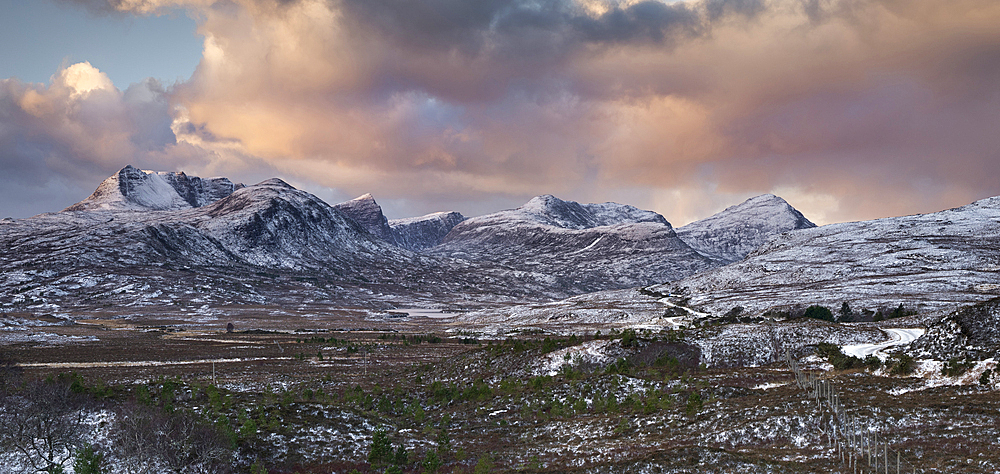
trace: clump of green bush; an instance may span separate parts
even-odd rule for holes
[[[823,306],[818,305],[814,305],[807,308],[804,314],[805,317],[809,318],[822,320],[834,323],[835,319],[831,310]]]
[[[866,367],[865,361],[857,357],[847,355],[843,353],[840,347],[834,344],[825,342],[820,342],[817,347],[817,353],[822,357],[826,357],[827,361],[837,370],[846,370],[857,369]]]
[[[889,373],[892,375],[908,375],[914,372],[916,365],[913,357],[903,353],[896,353],[887,361],[889,368]]]

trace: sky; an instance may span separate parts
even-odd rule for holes
[[[1000,193],[1000,5],[996,0],[127,0],[0,0],[0,162],[0,215],[18,218],[59,210],[86,197],[104,179],[126,165],[206,177],[223,176],[249,184],[276,176],[333,203],[371,192],[391,219],[453,209],[471,217],[518,205],[541,193],[582,202],[616,201],[659,212],[678,226],[760,194],[776,193],[819,224],[942,210]]]

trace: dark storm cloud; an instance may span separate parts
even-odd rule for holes
[[[590,10],[574,0],[490,0],[479,2],[444,0],[417,2],[397,0],[345,0],[334,3],[343,17],[341,24],[351,32],[349,40],[361,54],[360,62],[370,69],[370,81],[355,89],[341,92],[384,101],[400,91],[421,91],[446,100],[461,103],[495,102],[513,93],[530,98],[558,95],[568,91],[574,94],[607,94],[608,84],[580,83],[574,75],[575,65],[584,63],[586,58],[603,55],[610,50],[646,49],[666,54],[685,41],[704,36],[711,31],[711,23],[704,5],[681,2],[668,4],[653,0],[627,4],[607,4],[604,9]],[[718,2],[716,20],[733,15],[741,16],[744,8],[727,8],[728,2]]]
[[[489,49],[511,54],[533,55],[537,50],[572,49],[582,44],[623,44],[644,43],[661,44],[679,36],[695,36],[704,29],[702,16],[686,3],[665,4],[658,1],[645,1],[625,6],[614,5],[599,15],[589,15],[574,2],[565,0],[488,0],[471,2],[463,0],[436,0],[416,2],[400,0],[345,0],[342,5],[352,21],[374,28],[381,35],[392,38],[395,45],[408,49],[427,49],[458,52],[469,55],[483,54]],[[708,11],[713,19],[731,12],[743,12],[751,8],[744,5],[751,1],[717,0],[709,4]],[[520,41],[526,35],[536,41],[530,43]]]
[[[677,39],[696,37],[706,29],[699,14],[685,3],[664,4],[658,1],[645,1],[622,8],[616,7],[597,17],[584,16],[575,16],[571,21],[576,34],[587,43],[635,44],[649,43],[658,45],[671,44]]]

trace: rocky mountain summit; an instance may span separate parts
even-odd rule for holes
[[[677,236],[698,252],[710,258],[728,263],[741,260],[765,243],[769,238],[785,232],[817,227],[782,198],[769,194],[751,198],[740,204],[732,206],[707,218],[686,225],[676,229]]]
[[[371,194],[365,194],[352,200],[334,205],[333,207],[355,221],[374,236],[392,244],[396,244],[396,238],[381,208]]]
[[[245,185],[232,183],[228,178],[209,178],[189,177],[185,173],[144,171],[129,165],[101,183],[91,196],[65,209],[67,211],[102,210],[178,210],[205,206],[228,196]]]
[[[409,250],[418,251],[440,244],[446,235],[459,223],[466,219],[459,212],[438,212],[419,217],[389,220],[385,216],[381,207],[371,194],[366,194],[351,200],[332,206],[342,212],[359,224],[372,235],[384,241]]]

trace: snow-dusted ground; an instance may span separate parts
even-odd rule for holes
[[[173,361],[156,361],[152,360],[142,361],[104,361],[82,362],[37,363],[25,363],[20,365],[24,367],[36,367],[70,369],[83,368],[108,367],[136,367],[190,365],[220,363],[229,363],[246,362],[262,360],[291,360],[291,357],[256,357],[254,358],[226,358]]]
[[[779,323],[752,323],[712,326],[695,331],[688,331],[687,341],[701,348],[701,361],[712,367],[749,367],[766,365],[781,360],[787,349],[795,352],[807,346],[813,346],[821,342],[829,342],[840,345],[860,345],[871,344],[884,339],[884,334],[876,328],[867,325],[847,324],[831,324],[803,318],[799,320]]]
[[[922,328],[884,328],[883,331],[889,336],[889,340],[884,342],[846,345],[841,347],[842,352],[847,355],[863,359],[870,355],[874,355],[884,361],[890,356],[884,351],[892,347],[906,345],[914,341],[924,334],[926,330]]]
[[[924,390],[937,387],[961,385],[976,385],[980,383],[980,378],[986,370],[996,371],[998,363],[995,359],[991,358],[977,363],[963,374],[952,377],[946,376],[941,373],[945,362],[927,359],[918,361],[916,370],[911,376],[921,381],[915,385],[896,387],[888,392],[894,395],[898,395],[910,392]]]
[[[553,351],[540,360],[535,374],[555,376],[565,365],[574,366],[582,364],[589,364],[605,366],[621,355],[621,349],[615,340],[591,340],[578,345]]]
[[[655,332],[686,327],[698,312],[640,292],[636,289],[597,292],[545,303],[513,305],[464,313],[454,319],[453,331],[473,331],[491,335],[505,335],[528,331],[542,331],[546,333],[563,335],[576,334],[592,334],[598,330],[606,334],[611,329],[647,329]]]

